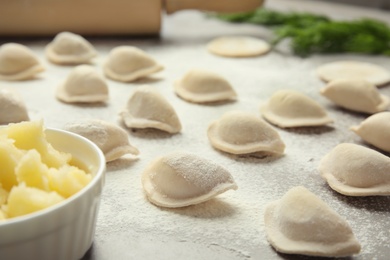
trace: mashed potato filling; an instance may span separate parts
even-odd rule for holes
[[[6,127],[0,129],[0,163],[2,166],[0,170],[0,221],[6,219],[24,215],[43,209],[62,201],[76,193],[89,183],[92,177],[91,175],[71,163],[72,158],[71,154],[58,151],[47,141],[44,130],[43,121],[30,121],[13,124],[10,124]]]

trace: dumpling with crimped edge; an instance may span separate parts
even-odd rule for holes
[[[44,66],[42,65],[37,56],[33,53],[31,49],[21,44],[15,43],[5,43],[0,48],[0,80],[7,80],[11,81],[26,80],[35,77],[39,73],[45,70]]]
[[[163,69],[163,66],[157,63],[155,60],[142,50],[136,47],[130,46],[118,46],[111,50],[103,68],[106,76],[111,79],[122,82],[129,82],[134,81],[140,78],[146,77]]]
[[[155,128],[173,134],[180,132],[182,128],[181,123],[173,107],[158,91],[149,86],[141,86],[135,90],[133,94],[130,97],[124,110],[120,114],[123,121],[128,128]]]
[[[204,202],[230,189],[237,190],[237,185],[232,176],[227,170],[215,163],[193,154],[182,152],[175,152],[156,159],[148,165],[142,174],[142,183],[144,191],[149,201],[156,205],[164,207],[174,208],[187,206]]]
[[[208,133],[208,138],[212,145],[214,147],[225,152],[233,154],[284,154],[285,145],[276,130],[266,122],[260,118],[250,113],[238,111],[231,111],[226,113],[219,119],[211,123],[208,128],[207,135]]]
[[[131,159],[136,159],[140,151],[137,148],[130,144],[128,134],[125,130],[118,126],[112,123],[103,120],[95,119],[86,119],[88,120],[76,121],[67,123],[64,127],[64,129],[77,134],[83,136],[96,144],[102,151],[104,155],[107,162],[113,161],[118,159],[127,154],[131,155]]]
[[[97,56],[97,52],[93,46],[93,45],[80,35],[69,32],[61,32],[55,36],[52,42],[47,45],[45,50],[47,59],[51,62],[56,64],[65,65],[81,64],[90,63],[93,58]]]
[[[349,110],[371,114],[386,110],[388,107],[390,102],[388,97],[379,93],[375,85],[363,79],[340,79],[329,82],[321,91],[321,94],[328,99],[338,105]]]
[[[304,94],[298,91],[287,89],[276,91],[269,99],[265,106],[261,107],[261,112],[264,118],[271,123],[279,127],[285,128],[296,127],[319,126],[334,122],[328,115],[325,109],[316,101]]]
[[[290,254],[296,254],[312,256],[331,257],[342,257],[354,255],[359,253],[361,249],[360,243],[356,239],[350,226],[339,214],[332,209],[322,200],[303,186],[298,186],[290,189],[281,199],[274,201],[267,205],[265,210],[264,219],[267,238],[269,242],[278,252]]]
[[[8,88],[4,88],[3,86],[0,90],[0,125],[12,123],[18,123],[24,121],[29,121],[29,117],[27,109],[23,100],[18,91]]]
[[[194,69],[189,71],[179,80],[174,83],[174,89],[177,95],[187,101],[198,103],[216,102],[223,101],[231,100],[235,99],[237,95],[235,91],[231,85],[226,79],[219,75],[215,73],[205,70],[198,69]]]
[[[96,71],[94,67],[87,65],[79,65],[73,69],[63,83],[58,86],[56,91],[56,95],[57,99],[67,103],[93,103],[104,102],[108,100],[109,96],[109,89],[105,79],[102,75]]]
[[[363,196],[386,195],[390,195],[390,158],[372,149],[363,146],[350,143],[343,143],[338,145],[322,158],[319,167],[319,171],[332,189],[342,194],[350,196]]]
[[[381,112],[370,116],[363,121],[357,126],[352,126],[350,129],[363,139],[363,140],[372,145],[386,152],[390,152],[390,112]]]

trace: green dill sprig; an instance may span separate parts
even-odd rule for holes
[[[352,53],[371,54],[390,55],[390,28],[386,23],[371,19],[363,19],[351,21],[334,21],[325,16],[308,13],[284,13],[262,8],[253,12],[233,14],[217,14],[213,16],[224,21],[235,22],[257,24],[269,27],[274,31],[275,37],[271,42],[272,45],[276,45],[281,41],[287,38],[291,38],[291,47],[293,52],[297,55],[304,57],[308,56],[314,53],[320,53],[324,54],[331,53]]]

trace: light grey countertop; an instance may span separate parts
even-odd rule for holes
[[[119,111],[123,108],[134,89],[144,84],[151,85],[160,91],[175,108],[183,126],[183,132],[174,136],[151,130],[128,131],[130,142],[140,150],[140,158],[135,161],[124,158],[107,164],[106,182],[102,196],[94,243],[83,260],[130,259],[313,259],[308,257],[279,254],[267,243],[264,229],[263,216],[265,206],[270,202],[279,198],[294,186],[303,185],[317,195],[348,221],[362,246],[362,252],[350,259],[387,259],[390,255],[390,197],[345,197],[334,192],[319,175],[317,168],[321,158],[335,146],[343,141],[366,145],[359,137],[349,130],[350,126],[360,123],[366,116],[337,108],[319,94],[319,90],[325,85],[314,73],[315,68],[327,62],[348,59],[370,62],[380,65],[390,70],[389,57],[346,54],[340,55],[315,55],[304,59],[291,55],[284,46],[263,56],[253,58],[233,59],[218,57],[207,52],[205,45],[215,37],[229,35],[247,35],[268,39],[271,35],[270,31],[263,27],[245,24],[231,24],[212,19],[197,11],[183,11],[168,16],[164,15],[160,37],[152,38],[91,38],[91,42],[100,53],[94,64],[99,69],[112,48],[121,45],[133,45],[141,48],[166,67],[163,71],[151,77],[132,83],[121,83],[109,80],[110,98],[106,105],[80,106],[61,103],[54,96],[55,89],[73,68],[56,66],[44,61],[48,69],[39,79],[27,82],[0,83],[13,86],[20,91],[27,105],[31,119],[43,118],[48,127],[62,127],[69,121],[87,118],[98,118],[119,124]],[[286,145],[285,155],[279,158],[256,159],[231,156],[213,149],[209,143],[206,134],[207,125],[229,110],[240,110],[259,114],[259,107],[277,90],[287,88],[302,91],[325,107],[335,123],[327,127],[290,130],[277,129]],[[143,193],[140,176],[144,168],[156,157],[166,154],[174,150],[183,150],[200,155],[224,166],[231,172],[239,187],[237,191],[229,191],[208,202],[182,209],[165,209],[157,207],[148,202]],[[222,75],[231,83],[238,93],[238,101],[215,105],[200,105],[187,103],[174,94],[172,83],[193,68],[204,68]],[[307,10],[327,14],[337,19],[344,18],[372,17],[390,22],[390,12],[315,1],[269,0],[265,6],[280,10]],[[44,47],[48,41],[42,39],[23,41],[44,59]],[[380,89],[381,93],[390,96],[390,85]]]

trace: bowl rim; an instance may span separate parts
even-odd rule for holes
[[[0,221],[0,229],[5,226],[16,225],[19,223],[36,219],[42,216],[58,210],[64,206],[73,202],[81,197],[86,193],[93,187],[99,183],[105,174],[106,168],[106,164],[104,155],[100,148],[94,143],[90,140],[78,134],[58,128],[46,127],[43,131],[48,131],[63,135],[67,135],[79,140],[87,145],[91,147],[91,150],[95,151],[99,159],[99,164],[95,174],[89,183],[84,187],[76,193],[71,196],[60,202],[43,209],[24,215]],[[55,149],[61,151],[57,148]]]

